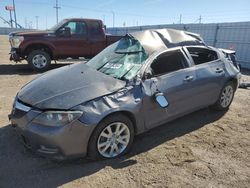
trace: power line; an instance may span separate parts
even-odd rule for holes
[[[241,13],[245,11],[248,12],[250,11],[250,9],[240,9],[242,10],[236,9],[238,10],[230,10],[222,11],[224,10],[216,11],[203,12],[203,15],[215,15],[220,14],[224,15],[226,13]],[[110,10],[97,9],[91,8],[81,7],[77,6],[72,6],[68,4],[62,4],[60,5],[66,7],[71,8],[83,10],[86,10],[94,12],[103,12],[110,13]],[[132,12],[122,11],[116,11],[116,14],[126,15],[137,16],[158,18],[162,18],[162,16],[148,15],[150,14],[145,15],[141,14],[136,14]],[[51,6],[52,4],[53,3],[48,3],[36,1],[36,2],[29,0],[20,0],[17,2],[27,2],[30,4],[34,4],[47,5]],[[191,12],[186,12],[184,13],[186,17],[191,15],[195,16],[198,14]],[[55,6],[54,8],[56,8]],[[59,8],[61,8],[60,6]]]
[[[84,5],[79,5],[81,6],[76,5],[68,4],[70,3],[62,4],[61,2],[66,2],[64,1],[60,1],[60,5],[59,7],[58,2],[58,0],[56,0],[56,2],[55,7],[53,2],[43,2],[40,0],[33,1],[31,0],[16,0],[16,4],[25,2],[25,3],[29,2],[29,4],[34,5],[34,4],[46,6],[54,6],[52,7],[56,9],[56,21],[58,24],[58,14],[59,10],[61,7],[66,8],[64,9],[70,8],[74,10],[82,10],[91,12],[95,12],[101,14],[100,18],[104,13],[110,15],[111,25],[113,21],[113,26],[117,26],[118,22],[118,20],[121,21],[120,17],[125,17],[126,15],[126,19],[129,19],[130,17],[134,19],[141,19],[140,22],[143,23],[144,19],[142,18],[150,18],[146,21],[149,25],[151,20],[155,18],[160,18],[162,19],[157,19],[157,22],[163,22],[165,23],[170,22],[168,23],[173,22],[170,20],[178,20],[180,24],[181,23],[192,23],[194,19],[195,21],[196,19],[195,23],[199,23],[203,22],[206,23],[211,20],[216,21],[220,20],[220,17],[223,21],[224,20],[231,17],[230,15],[233,15],[239,19],[239,18],[244,19],[249,17],[249,13],[250,9],[249,8],[233,10],[224,10],[218,11],[214,10],[202,12],[202,17],[198,18],[199,14],[200,13],[186,12],[182,12],[182,16],[180,20],[179,15],[168,15],[166,14],[162,16],[159,13],[158,15],[150,14],[150,12],[144,14],[140,14],[140,11],[136,12],[136,10],[132,12],[132,10],[128,11],[119,9],[116,11],[115,9],[115,15],[110,11],[112,10],[104,9],[92,8],[84,7]],[[104,17],[105,23],[107,19],[107,18]],[[155,21],[151,21],[153,24]]]
[[[209,16],[223,15],[224,16],[226,14],[230,14],[234,13],[234,15],[238,13],[243,14],[244,11],[249,13],[250,9],[243,9],[241,10],[237,10],[215,11],[203,12],[203,15],[204,17]],[[97,9],[91,8],[82,7],[69,5],[70,4],[61,4],[61,6],[68,8],[83,10],[85,10],[93,12],[101,12],[110,13],[110,10]],[[159,16],[147,14],[136,14],[131,12],[123,11],[116,11],[116,14],[123,15],[135,16],[140,17],[159,18],[163,18],[165,17]],[[47,3],[36,1],[36,2],[29,0],[19,0],[19,2],[28,2],[31,4],[50,5],[51,5],[51,3]],[[186,12],[184,13],[186,17],[195,16],[198,14],[191,12]],[[62,7],[60,7],[58,6],[58,2],[55,7],[57,11]],[[169,18],[170,17],[166,17],[165,18]],[[58,0],[56,0],[57,3]]]
[[[198,22],[200,25],[202,20],[201,14],[200,17],[196,20],[192,23],[194,23]]]
[[[4,21],[4,23],[8,23],[6,24],[11,25],[11,23],[2,17],[0,15],[0,19]]]

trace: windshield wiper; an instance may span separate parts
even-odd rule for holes
[[[119,51],[115,51],[115,53],[120,54],[136,54],[142,52],[144,51],[136,51],[128,52],[124,51],[126,52]]]
[[[97,69],[97,71],[98,71],[104,67],[105,65],[109,63],[109,61],[107,61],[107,62],[102,65],[102,66]]]
[[[124,80],[125,76],[133,69],[135,65],[134,65],[119,78],[122,80]],[[126,80],[126,79],[125,78],[125,80]]]

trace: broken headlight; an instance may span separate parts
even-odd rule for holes
[[[45,112],[44,112],[35,118],[32,122],[38,124],[48,126],[63,126],[67,124],[72,122],[77,119],[81,116],[83,112],[79,111],[47,111]]]
[[[11,47],[15,48],[19,48],[20,44],[23,42],[24,38],[23,36],[11,36],[9,40],[11,45]]]

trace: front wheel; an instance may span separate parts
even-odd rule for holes
[[[130,119],[125,116],[121,114],[116,114],[118,115],[111,116],[105,119],[98,125],[90,139],[88,150],[88,156],[92,159],[109,159],[118,157],[126,153],[130,149],[133,142],[134,134],[134,130],[133,125]]]
[[[228,109],[231,104],[234,97],[235,89],[235,84],[234,86],[233,82],[227,82],[223,88],[217,101],[212,107],[213,109],[218,110],[224,110]]]
[[[31,52],[28,56],[27,60],[29,64],[35,71],[40,72],[46,71],[49,68],[51,61],[50,55],[46,52],[42,50],[35,50]]]

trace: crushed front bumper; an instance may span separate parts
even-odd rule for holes
[[[31,107],[27,106],[19,101],[16,101],[14,105],[13,109],[9,117],[12,125],[20,136],[26,148],[30,149],[39,155],[58,160],[62,160],[82,157],[86,156],[87,152],[88,145],[88,141],[93,130],[93,126],[88,126],[84,124],[77,120],[67,125],[59,127],[52,127],[36,124],[32,122],[33,119],[43,112],[36,110]]]
[[[9,54],[10,54],[10,58],[9,58],[12,62],[12,60],[16,62],[18,62],[22,60],[23,60],[23,59],[20,54],[21,54],[20,51],[20,49],[15,48],[11,48],[11,50]]]

